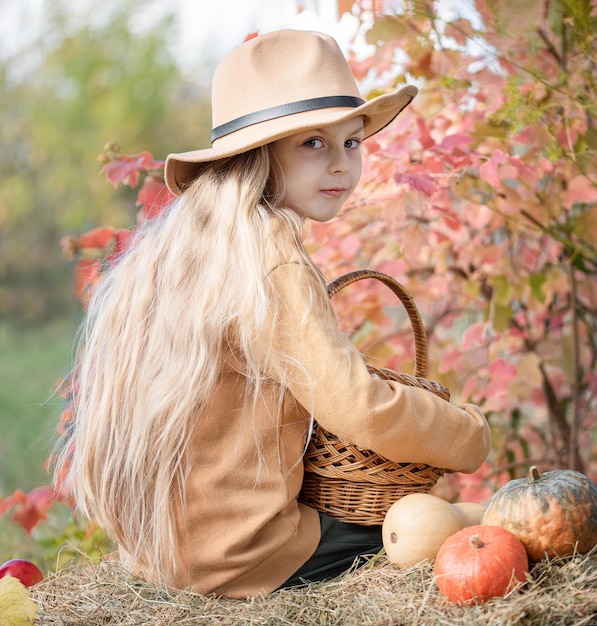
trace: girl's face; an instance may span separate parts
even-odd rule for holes
[[[273,142],[272,146],[273,152],[280,164],[284,175],[284,204],[298,213],[320,222],[325,222],[336,216],[342,206],[356,186],[361,176],[362,166],[361,144],[364,132],[363,122],[360,117],[323,128],[303,132]]]

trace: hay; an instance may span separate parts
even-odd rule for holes
[[[441,596],[433,581],[433,565],[429,562],[398,571],[382,556],[364,568],[351,572],[336,580],[278,592],[244,601],[219,598],[168,589],[147,583],[107,560],[95,565],[81,565],[53,574],[33,588],[33,598],[40,608],[35,622],[38,626],[173,625],[241,625],[386,626],[390,625],[427,626],[507,626],[515,624],[537,626],[597,626],[597,548],[590,554],[536,564],[531,570],[526,587],[504,598],[494,599],[483,605],[460,607],[452,605]]]

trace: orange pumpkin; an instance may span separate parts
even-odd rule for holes
[[[482,603],[493,597],[503,596],[525,581],[529,566],[526,551],[520,540],[507,530],[497,526],[476,525],[465,528],[455,533],[444,542],[437,555],[434,566],[434,579],[440,591],[447,599],[456,604],[465,604]]]
[[[525,546],[530,560],[535,562],[548,558],[589,552],[597,543],[597,485],[582,473],[572,470],[554,470],[542,474],[533,466],[528,477],[512,480],[493,494],[488,503],[482,519],[483,524],[501,526],[516,535]]]

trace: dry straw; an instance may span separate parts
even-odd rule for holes
[[[483,605],[460,607],[452,605],[441,596],[433,581],[433,565],[429,561],[399,571],[382,556],[376,558],[366,567],[349,573],[335,580],[277,592],[245,601],[226,599],[166,589],[134,577],[108,559],[98,564],[79,565],[51,576],[33,589],[33,597],[39,607],[37,626],[172,625],[224,625],[271,626],[275,625],[350,626],[507,626],[511,625],[548,626],[597,626],[597,548],[591,554],[536,564],[530,572],[526,587],[504,598],[494,599]]]

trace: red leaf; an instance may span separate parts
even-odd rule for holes
[[[441,142],[441,148],[448,151],[452,151],[457,148],[467,149],[473,141],[472,137],[466,134],[462,133],[456,133],[451,135],[447,135]]]
[[[79,249],[105,249],[113,243],[115,237],[116,231],[114,228],[108,227],[105,228],[99,227],[81,235],[77,240],[77,245]]]
[[[506,363],[503,358],[490,363],[489,370],[488,382],[484,389],[484,394],[486,399],[483,404],[483,408],[486,413],[493,412],[498,412],[511,407],[512,403],[517,401],[509,392],[508,387],[516,376],[516,366]]]
[[[490,159],[484,163],[479,168],[479,176],[494,188],[499,186],[501,181],[499,175],[499,165],[507,161],[508,157],[504,152],[498,149],[494,151]]]
[[[164,162],[154,160],[150,152],[145,151],[135,155],[119,155],[114,160],[106,163],[99,172],[105,174],[109,182],[115,187],[120,183],[122,183],[131,187],[136,187],[139,181],[139,175],[140,171],[148,171],[162,169],[164,166]]]
[[[416,118],[416,121],[418,133],[418,139],[424,149],[428,149],[435,145],[435,142],[431,135],[429,127],[425,124],[424,120],[420,118]]]
[[[86,250],[90,250],[94,251],[107,249],[115,242],[117,231],[113,228],[108,227],[104,228],[99,227],[87,232],[78,237],[72,235],[61,238],[60,243],[64,258],[71,260],[80,252]]]
[[[414,189],[420,191],[430,197],[437,190],[437,186],[433,179],[424,173],[415,174],[407,173],[396,175],[395,179],[400,184],[407,184]]]
[[[39,487],[26,494],[20,490],[16,490],[13,495],[0,502],[0,515],[5,514],[10,508],[14,508],[12,519],[21,525],[29,535],[39,522],[47,519],[47,512],[52,505],[60,499],[51,487]]]
[[[175,196],[171,193],[163,182],[156,180],[152,177],[147,177],[139,192],[138,196],[137,205],[142,206],[142,210],[139,212],[138,219],[139,224],[148,219],[152,219],[158,215],[167,206],[175,199]]]
[[[487,322],[483,321],[479,321],[472,323],[464,333],[463,336],[460,349],[464,351],[473,350],[486,345],[488,340],[487,335]]]
[[[18,489],[10,496],[5,498],[0,499],[0,516],[4,515],[5,513],[13,507],[26,501],[26,494],[22,490]]]
[[[597,187],[587,176],[579,175],[571,179],[568,184],[567,190],[564,197],[564,205],[570,208],[577,202],[582,203],[592,204],[597,202]]]
[[[28,534],[42,521],[47,519],[47,512],[54,502],[54,491],[49,487],[39,487],[28,494],[26,502],[16,508],[13,516],[13,520],[21,525]]]
[[[74,274],[74,291],[76,296],[80,301],[86,310],[93,289],[100,279],[101,271],[101,263],[92,259],[82,259],[75,265]]]

